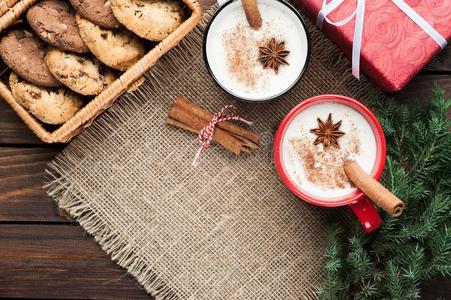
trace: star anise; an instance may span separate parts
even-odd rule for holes
[[[259,57],[258,59],[263,66],[263,68],[270,68],[274,70],[276,74],[278,74],[279,68],[282,64],[288,65],[289,63],[285,59],[289,54],[291,52],[285,49],[285,42],[281,41],[282,42],[277,42],[275,38],[273,38],[266,44],[268,45],[259,47]]]
[[[318,128],[311,129],[310,132],[315,134],[317,137],[314,142],[314,145],[319,145],[317,144],[323,143],[324,147],[327,148],[331,145],[337,148],[340,148],[337,139],[344,135],[345,133],[339,130],[342,122],[341,120],[333,125],[332,119],[332,115],[330,112],[327,119],[325,123],[319,118],[317,118],[318,124]]]

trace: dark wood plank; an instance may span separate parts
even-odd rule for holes
[[[46,165],[60,150],[49,148],[18,148],[0,147],[0,221],[23,221],[34,222],[36,221],[67,222],[67,220],[59,216],[54,201],[49,198],[42,187],[45,179],[44,172]]]
[[[95,298],[110,299],[149,299],[149,297],[131,276],[109,259],[107,255],[83,229],[77,226],[67,225],[31,225],[1,224],[0,229],[0,297],[41,298],[91,299]]]
[[[417,99],[422,100],[420,101],[425,102],[431,95],[432,88],[434,83],[438,83],[440,87],[444,89],[446,97],[451,98],[451,75],[422,75],[424,74],[416,76],[402,91],[389,95],[394,97],[401,102],[408,102]]]
[[[451,72],[451,51],[450,46],[447,46],[441,53],[431,60],[431,61],[424,69],[424,71],[442,71]]]
[[[421,299],[426,300],[451,299],[451,279],[447,278],[438,277],[424,283],[422,286]]]
[[[22,121],[3,99],[0,98],[0,145],[9,144],[24,144],[39,145],[43,144],[34,134]]]

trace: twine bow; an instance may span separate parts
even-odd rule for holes
[[[213,136],[216,125],[222,122],[233,120],[237,120],[245,123],[252,126],[252,122],[246,120],[240,117],[239,116],[236,111],[236,107],[233,105],[225,105],[217,112],[213,116],[210,122],[200,131],[199,135],[199,139],[200,147],[196,154],[192,163],[193,168],[199,165],[201,157],[205,151],[209,146],[213,138]]]
[[[360,71],[360,56],[365,8],[365,0],[357,0],[357,6],[353,13],[346,18],[340,21],[334,22],[327,18],[327,16],[341,5],[346,0],[333,0],[327,3],[327,0],[323,0],[322,7],[318,14],[316,24],[320,29],[322,28],[324,21],[337,27],[345,25],[355,17],[356,18],[354,30],[352,53],[352,72],[353,76],[359,79]],[[390,0],[436,42],[442,49],[446,47],[447,43],[446,39],[423,18],[403,0]]]

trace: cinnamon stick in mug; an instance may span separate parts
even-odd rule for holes
[[[394,217],[400,216],[405,208],[404,202],[402,201],[389,191],[385,187],[372,177],[365,172],[358,164],[355,160],[351,160],[347,159],[344,164],[344,170],[346,174],[352,183],[356,186],[377,205],[389,214]]]
[[[218,127],[227,131],[239,138],[242,137],[258,145],[260,141],[260,135],[257,133],[246,129],[236,125],[229,122],[221,122],[217,124]],[[194,115],[204,120],[209,122],[213,118],[213,114],[205,110],[198,105],[193,102],[182,96],[178,96],[176,100],[175,105],[180,105],[185,109],[190,111]]]
[[[246,17],[247,20],[250,26],[254,29],[259,29],[262,25],[262,21],[260,13],[257,4],[257,0],[241,0],[242,4]]]

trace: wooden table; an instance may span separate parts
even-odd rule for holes
[[[108,256],[83,229],[64,215],[42,189],[45,178],[44,171],[48,162],[63,149],[64,145],[47,145],[40,142],[4,102],[0,100],[0,298],[38,298],[71,299],[103,298],[116,299],[148,299],[148,296],[135,280],[122,269],[114,264]],[[437,58],[401,92],[395,95],[401,101],[408,101],[416,97],[423,99],[431,94],[432,83],[436,81],[446,89],[447,96],[451,98],[451,52],[448,48]],[[435,299],[440,296],[445,298],[451,294],[451,281],[437,278],[425,285],[423,294],[425,298]],[[203,0],[208,4],[214,0]]]

